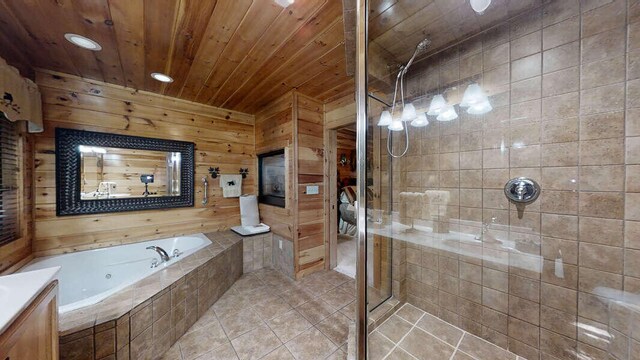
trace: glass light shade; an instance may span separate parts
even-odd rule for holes
[[[476,13],[481,14],[488,8],[491,3],[491,0],[470,0],[470,2],[471,6]]]
[[[438,115],[448,106],[446,101],[442,95],[436,95],[431,101],[429,108],[427,112],[427,115],[434,116]]]
[[[294,0],[275,0],[276,3],[281,6],[285,8],[294,3]]]
[[[416,127],[423,127],[428,125],[429,123],[425,113],[421,113],[411,122],[411,126]]]
[[[458,115],[453,106],[449,105],[437,116],[437,120],[440,121],[446,122],[447,121],[451,121],[458,118]]]
[[[385,110],[381,113],[379,121],[377,125],[378,126],[387,126],[391,125],[392,121],[392,117],[390,113],[390,112]]]
[[[388,127],[389,130],[394,131],[399,131],[404,130],[404,127],[402,121],[398,120],[393,120],[391,124]]]
[[[482,115],[487,113],[493,110],[493,109],[489,101],[490,100],[485,100],[484,102],[470,106],[467,111],[468,114],[477,115]]]
[[[413,104],[411,103],[406,103],[404,106],[402,114],[402,121],[410,121],[414,120],[417,116],[416,110]]]
[[[463,96],[462,100],[460,104],[461,107],[468,107],[476,105],[488,101],[488,98],[482,89],[478,84],[470,84],[466,89]]]

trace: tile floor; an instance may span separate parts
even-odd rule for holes
[[[407,359],[429,359],[438,360],[442,359],[461,360],[525,360],[516,356],[516,355],[456,327],[409,304],[405,304],[373,331],[369,337],[369,359],[373,360],[384,359],[392,360]]]
[[[349,327],[355,312],[355,283],[353,279],[334,271],[316,273],[296,282],[274,270],[264,269],[244,275],[208,311],[164,356],[165,360],[261,359],[286,360],[346,359]]]
[[[174,346],[164,356],[163,360],[238,360],[253,359],[276,360],[300,360],[347,359],[347,344],[349,327],[353,322],[355,311],[355,283],[353,279],[334,271],[326,271],[313,274],[300,281],[293,281],[273,269],[262,269],[242,276]],[[463,331],[409,304],[405,304],[372,332],[369,338],[369,360],[389,359],[476,360],[516,360],[517,356]]]

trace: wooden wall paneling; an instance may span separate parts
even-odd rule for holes
[[[298,256],[297,261],[298,267],[297,276],[302,277],[312,272],[324,268],[326,259],[325,248],[325,242],[324,195],[325,191],[324,174],[324,135],[323,131],[324,113],[324,107],[321,102],[295,92],[296,102],[296,112],[298,141],[297,145],[298,151],[298,181],[297,192],[298,196],[297,223],[297,246]],[[315,195],[307,194],[307,186],[317,186],[319,193]],[[322,212],[322,216],[317,215]]]
[[[130,107],[144,104],[150,108],[160,109],[158,114],[162,114],[163,117],[175,116],[175,114],[184,113],[205,116],[212,122],[236,122],[254,125],[254,116],[244,113],[231,110],[208,106],[177,98],[168,97],[149,92],[136,90],[124,87],[86,79],[82,79],[62,73],[49,71],[39,70],[36,74],[38,85],[58,90],[65,90],[75,97],[80,94],[92,95],[99,109],[103,102],[117,100],[111,104],[117,104],[121,107]],[[187,115],[187,119],[193,118]]]
[[[255,123],[255,142],[256,154],[259,154],[281,149],[285,150],[286,191],[285,208],[263,204],[259,205],[261,220],[271,227],[272,232],[293,242],[295,238],[294,212],[295,201],[293,192],[295,180],[295,165],[293,121],[293,98],[291,94],[286,94],[262,109],[256,114]]]
[[[56,126],[140,136],[192,141],[196,143],[196,199],[203,198],[201,178],[208,175],[208,166],[220,166],[223,173],[236,173],[240,167],[255,167],[253,116],[141,92],[133,92],[129,89],[103,83],[89,82],[75,77],[58,74],[37,73],[37,81],[43,94],[45,133],[35,135],[35,164],[36,190],[34,251],[36,255],[44,255],[109,246],[163,237],[224,229],[239,224],[239,204],[236,198],[224,199],[218,182],[210,181],[210,203],[205,207],[197,200],[195,207],[177,209],[63,217],[55,217],[55,167],[53,130]],[[243,193],[254,193],[257,173],[252,171],[243,183]]]

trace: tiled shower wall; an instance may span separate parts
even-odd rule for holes
[[[394,244],[394,292],[411,303],[469,331],[529,359],[627,358],[640,352],[640,330],[632,331],[640,320],[620,326],[618,306],[629,305],[630,294],[640,296],[640,1],[624,0],[549,0],[541,7],[418,64],[408,72],[407,91],[424,112],[432,95],[443,92],[450,103],[458,103],[467,84],[478,81],[489,94],[494,110],[483,116],[468,115],[455,106],[461,118],[447,123],[431,120],[428,128],[410,128],[411,145],[407,156],[392,163],[394,209],[400,209],[399,193],[437,189],[449,192],[449,204],[439,208],[439,220],[451,231],[479,235],[482,223],[491,224],[481,245],[462,242],[456,245],[475,255],[463,256],[454,251],[440,251],[421,243]],[[540,198],[520,211],[504,197],[502,188],[508,179],[520,176],[532,177],[543,186]],[[517,250],[509,250],[490,239],[510,240]],[[430,223],[430,215],[414,214],[418,218]],[[395,144],[404,142],[396,135]]]

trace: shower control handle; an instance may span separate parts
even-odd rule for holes
[[[541,191],[541,189],[538,183],[532,179],[524,177],[517,177],[509,180],[506,184],[504,188],[504,192],[507,198],[511,201],[518,203],[531,203],[537,199]]]

